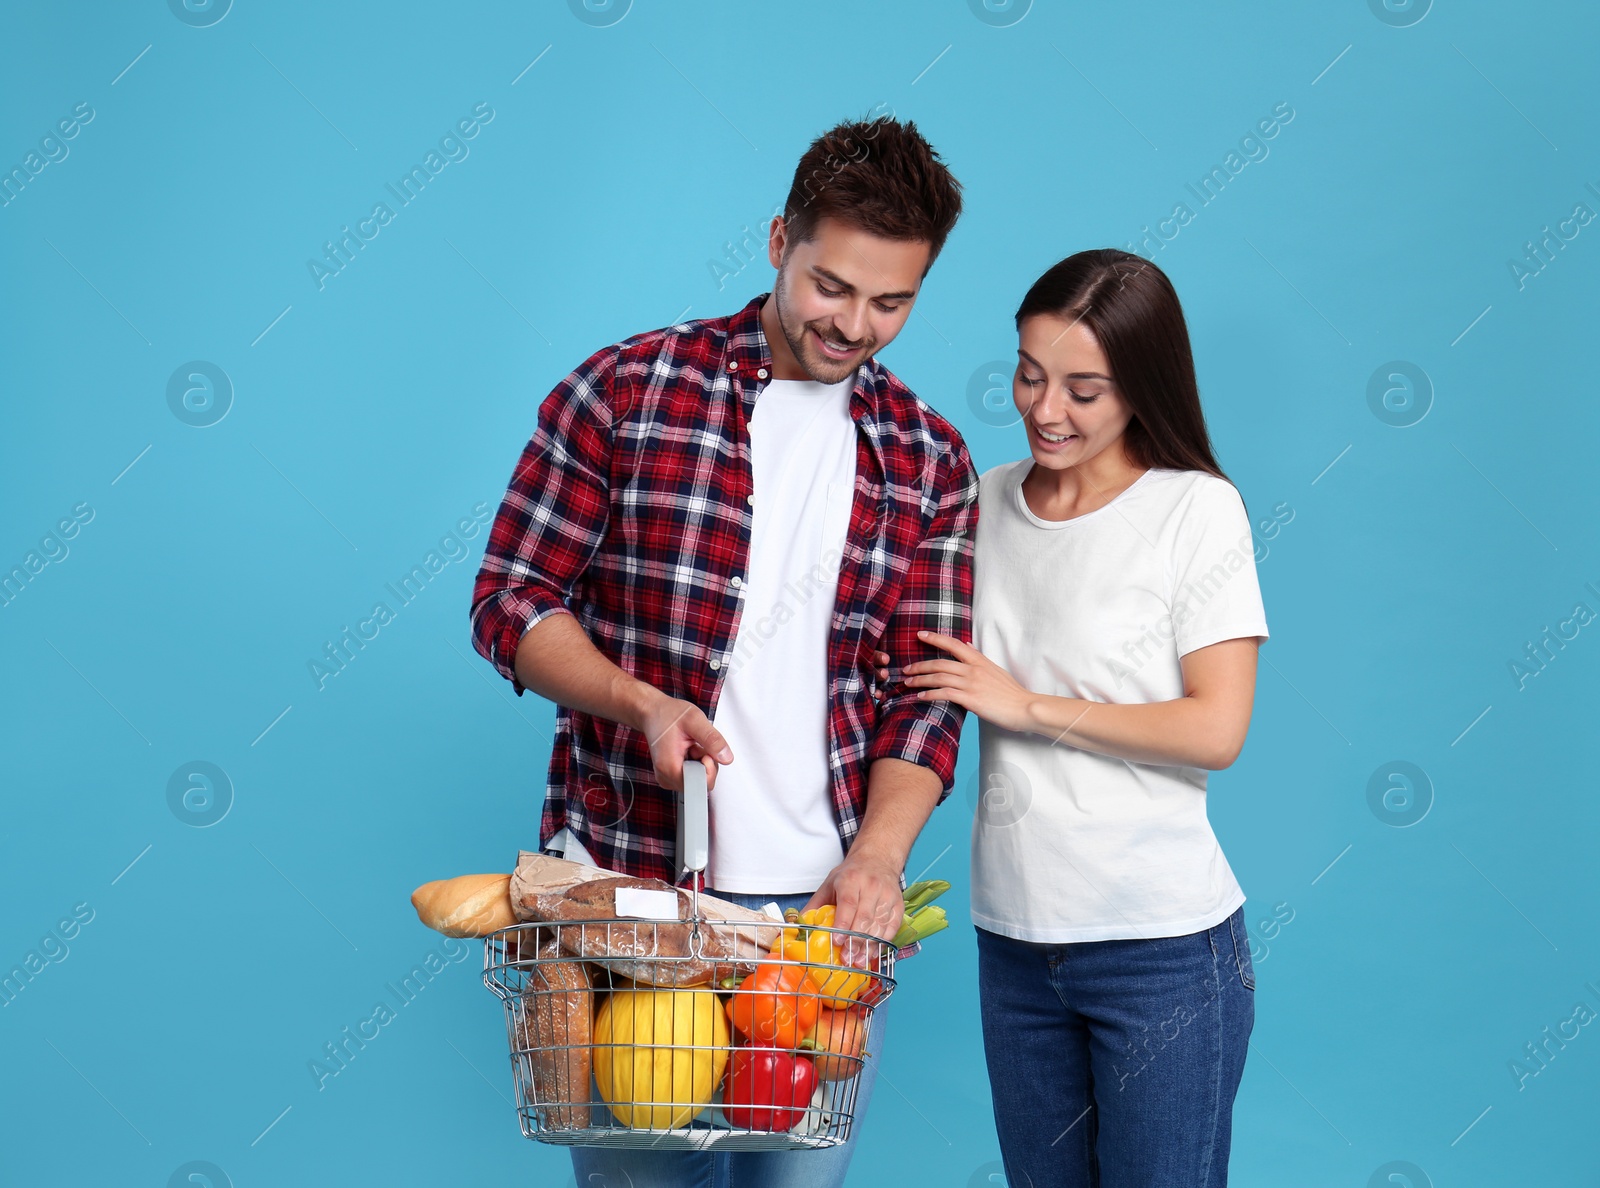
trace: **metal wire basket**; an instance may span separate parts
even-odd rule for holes
[[[835,951],[827,961],[780,955],[710,957],[703,946],[710,925],[743,925],[700,917],[697,908],[692,920],[601,919],[519,925],[486,937],[484,981],[504,1002],[521,1129],[524,1136],[548,1143],[679,1149],[793,1149],[830,1147],[848,1139],[854,1121],[857,1089],[875,1008],[893,991],[895,947],[872,936],[821,926],[791,928],[790,946],[841,947],[852,937],[867,951],[863,967],[844,965]],[[576,954],[603,952],[661,952],[659,929],[689,929],[688,951],[679,957],[608,958],[603,966]]]
[[[524,1136],[548,1143],[672,1149],[816,1149],[848,1140],[855,1117],[857,1092],[875,1009],[894,990],[895,945],[866,934],[826,926],[708,919],[701,910],[700,889],[708,851],[706,775],[699,762],[689,761],[678,803],[677,869],[690,882],[687,918],[587,919],[517,925],[485,937],[484,983],[504,1002],[521,1129]],[[771,950],[753,939],[770,934],[778,942]]]

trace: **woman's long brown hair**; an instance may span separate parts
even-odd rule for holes
[[[1185,318],[1175,290],[1166,274],[1147,259],[1116,249],[1105,248],[1079,252],[1052,266],[1030,287],[1015,315],[1018,330],[1027,317],[1044,314],[1084,323],[1107,358],[1115,385],[1133,413],[1123,437],[1127,455],[1138,466],[1203,471],[1230,482],[1215,459],[1200,401]]]

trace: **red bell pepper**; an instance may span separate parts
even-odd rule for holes
[[[817,1082],[815,1066],[810,1059],[777,1049],[741,1047],[735,1049],[730,1060],[724,1086],[722,1112],[733,1126],[754,1131],[784,1132],[793,1128],[803,1115],[812,1098]]]

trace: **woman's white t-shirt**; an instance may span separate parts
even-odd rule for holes
[[[1232,484],[1201,471],[1149,469],[1109,503],[1071,521],[1044,521],[1027,506],[1020,485],[1034,463],[1029,457],[982,474],[974,559],[974,646],[1032,692],[1109,703],[1154,703],[1184,696],[1180,656],[1225,639],[1268,636],[1246,509]],[[971,916],[979,927],[1017,939],[1050,943],[1177,936],[1208,928],[1230,916],[1245,898],[1206,819],[1206,769],[1138,763],[1079,749],[1037,734],[1009,731],[980,722],[980,790],[972,840]]]

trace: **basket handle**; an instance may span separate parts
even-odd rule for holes
[[[676,863],[677,881],[681,882],[689,873],[703,873],[709,860],[709,824],[707,779],[704,766],[698,759],[686,758],[683,764],[681,786],[677,799]]]

